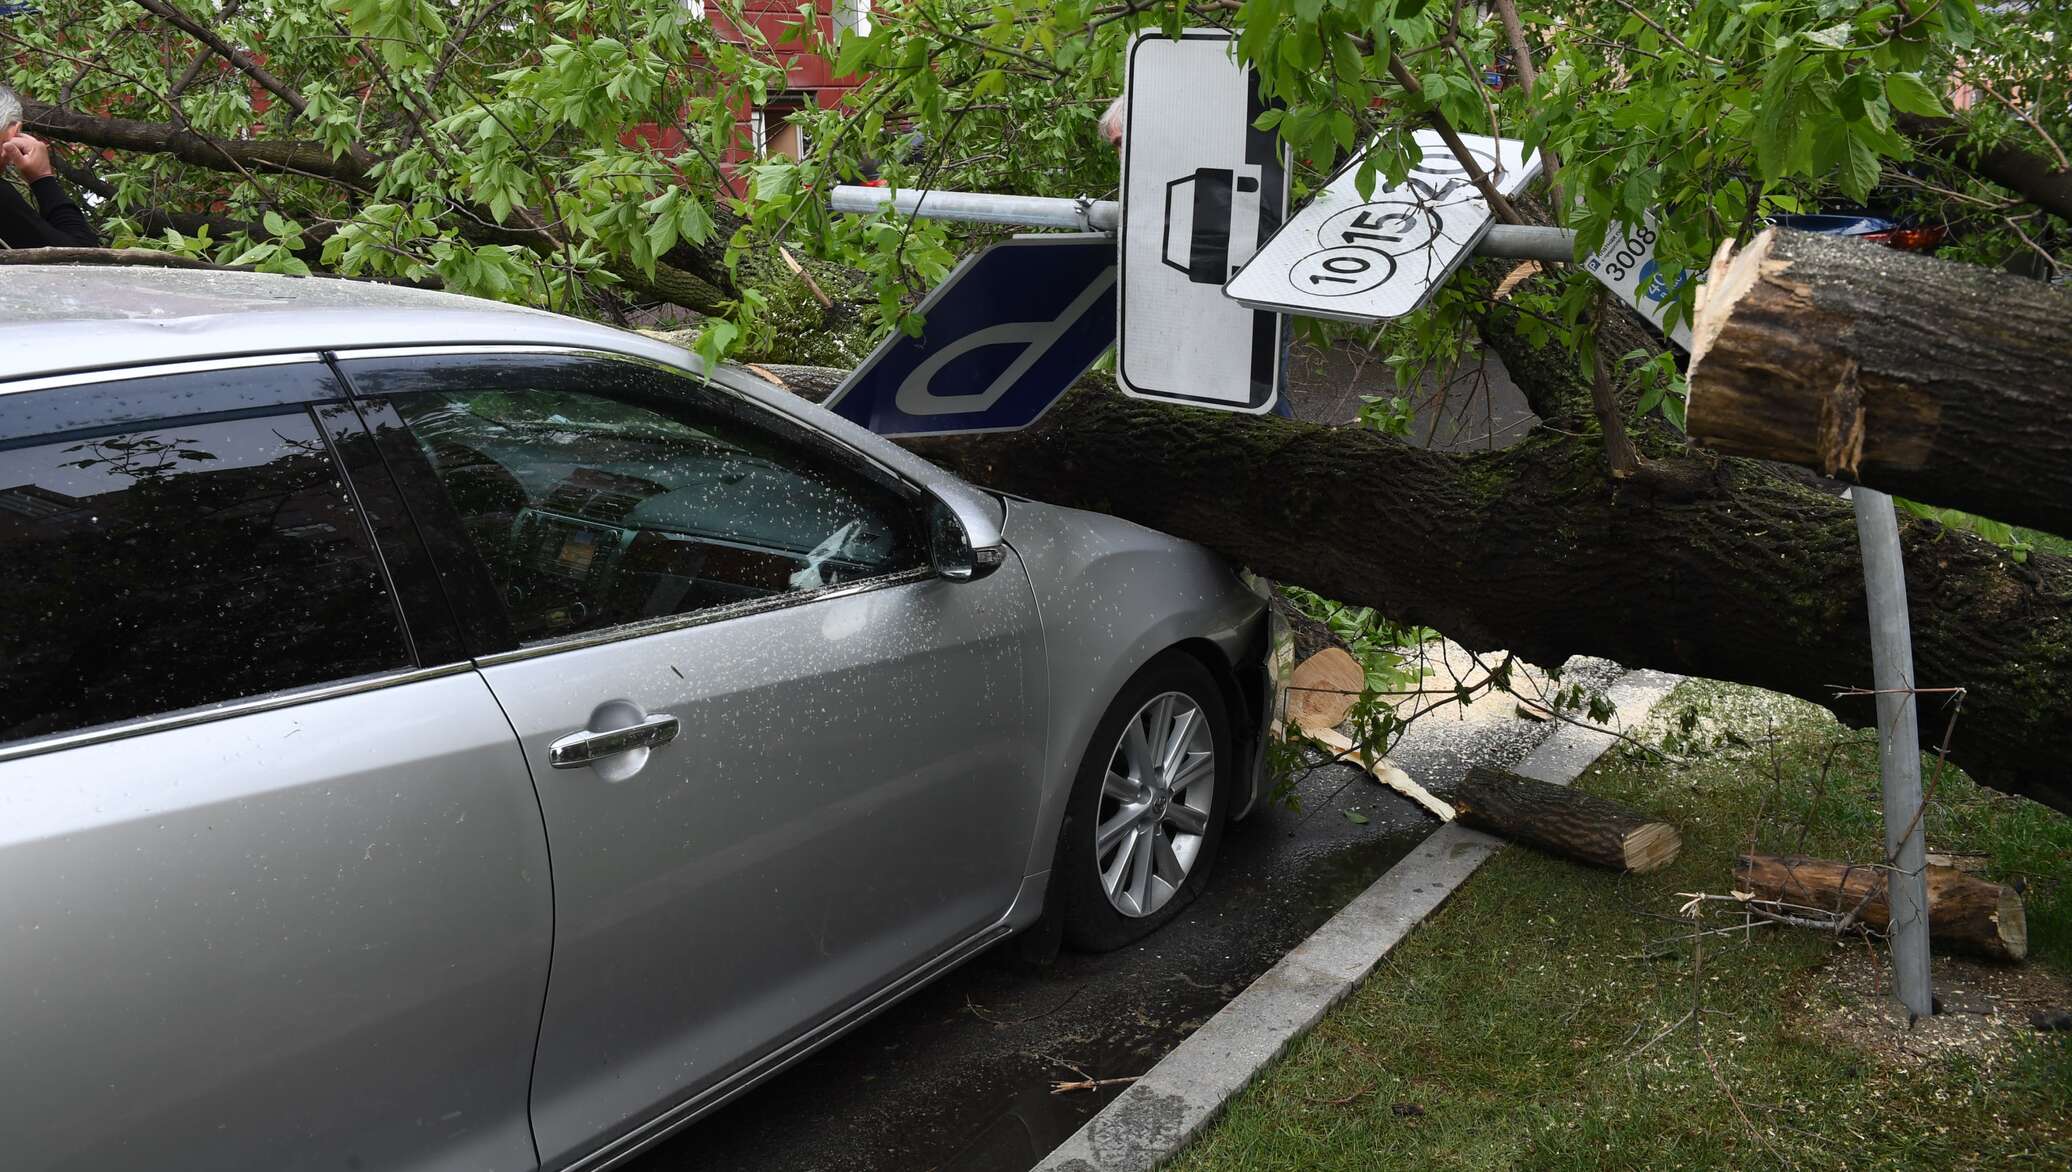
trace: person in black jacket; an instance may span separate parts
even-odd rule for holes
[[[99,239],[80,208],[75,204],[54,175],[47,145],[21,130],[22,104],[12,89],[0,83],[0,173],[11,170],[23,180],[34,199],[33,205],[10,183],[0,180],[0,243],[10,248],[69,247],[99,247]]]

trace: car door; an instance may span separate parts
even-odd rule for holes
[[[551,905],[544,834],[523,757],[490,689],[460,653],[450,616],[419,609],[405,627],[398,607],[437,595],[409,529],[365,432],[328,367],[309,356],[210,364],[142,378],[112,374],[0,384],[0,1087],[0,1164],[21,1169],[523,1169],[535,1166],[526,1091],[549,954]]]
[[[422,355],[341,360],[368,415],[406,427],[442,501],[459,537],[433,545],[473,550],[508,629],[484,622],[478,637],[504,640],[480,657],[483,674],[518,731],[540,792],[554,863],[556,946],[533,1089],[533,1119],[543,1159],[550,1167],[680,1104],[925,962],[999,924],[1023,880],[1038,795],[1043,727],[1040,642],[1031,589],[1018,564],[975,582],[935,578],[923,550],[923,498],[855,455],[719,388],[646,363],[594,355]]]

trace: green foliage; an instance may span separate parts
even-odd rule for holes
[[[1398,699],[1419,689],[1426,673],[1415,652],[1419,646],[1434,635],[1429,630],[1397,624],[1367,607],[1346,606],[1299,587],[1281,586],[1281,593],[1301,614],[1326,626],[1362,665],[1364,675],[1361,693],[1354,701],[1345,723],[1362,765],[1369,766],[1387,753],[1409,727],[1409,721],[1397,707]],[[1293,805],[1293,785],[1281,784],[1274,796]]]
[[[1386,396],[1362,395],[1355,417],[1361,425],[1372,428],[1380,433],[1401,438],[1409,436],[1415,417],[1413,403],[1404,396]]]
[[[1117,6],[1098,0],[883,0],[867,36],[796,25],[768,45],[733,0],[712,0],[712,21],[693,19],[681,0],[558,0],[517,13],[499,0],[251,0],[237,7],[180,0],[298,91],[303,112],[212,58],[176,98],[167,96],[196,47],[123,0],[85,0],[63,20],[8,22],[12,81],[37,100],[66,96],[80,112],[183,126],[220,141],[306,142],[366,173],[339,177],[190,163],[163,151],[66,152],[71,166],[91,172],[116,241],[294,272],[314,264],[357,275],[440,280],[460,291],[610,317],[631,303],[685,298],[716,317],[701,346],[710,355],[766,345],[784,329],[791,275],[773,262],[778,246],[855,271],[849,294],[908,331],[912,304],[968,250],[1000,232],[827,212],[823,193],[872,161],[892,185],[1096,197],[1113,192],[1118,164],[1094,123],[1120,85],[1127,46],[1137,31],[1220,23],[1276,104],[1259,118],[1293,149],[1298,200],[1370,141],[1356,177],[1364,187],[1401,178],[1418,156],[1412,133],[1438,115],[1464,130],[1519,135],[1560,162],[1559,198],[1543,201],[1593,249],[1610,225],[1655,213],[1664,268],[1698,268],[1726,238],[1747,238],[1764,216],[1881,189],[1963,229],[1952,253],[1991,264],[2031,247],[2062,260],[2068,233],[1952,165],[1916,156],[1899,120],[1951,112],[1963,84],[1965,132],[1980,146],[2009,142],[2047,157],[2072,136],[2072,17],[2062,5],[1983,10],[1972,0],[1919,4],[1857,0],[1600,0],[1520,7],[1541,75],[1536,92],[1482,84],[1505,38],[1479,7],[1431,0],[1254,0]],[[805,160],[763,159],[742,168],[738,195],[722,181],[743,113],[784,86],[783,60],[812,54],[865,80],[841,108],[791,115],[814,148]],[[1492,296],[1486,280],[1466,273],[1380,338],[1403,385],[1458,359]],[[1593,281],[1563,269],[1509,294],[1528,342],[1561,344],[1588,361]],[[1680,419],[1682,383],[1665,363],[1623,370],[1646,409]],[[685,292],[677,270],[702,259],[707,290]],[[666,147],[630,132],[640,123],[683,134]],[[1693,286],[1684,285],[1674,313],[1688,317]],[[1369,418],[1400,427],[1394,407]]]
[[[1388,963],[1248,1088],[1173,1165],[1185,1172],[1379,1168],[1510,1169],[1865,1169],[2065,1167],[2072,1156],[2072,1043],[2026,1028],[2026,1004],[2002,1002],[2003,1024],[1975,1014],[1881,1031],[1836,1029],[1845,1006],[1869,1017],[1890,981],[1876,944],[1760,924],[1703,938],[1703,967],[1694,964],[1690,921],[1676,914],[1692,892],[1722,893],[1733,855],[1748,848],[1875,861],[1882,853],[1875,733],[1846,730],[1813,706],[1747,688],[1692,682],[1679,687],[1638,734],[1653,742],[1697,709],[1696,734],[1732,730],[1740,739],[1689,763],[1617,751],[1576,781],[1578,789],[1640,807],[1678,826],[1684,846],[1676,863],[1657,874],[1616,876],[1515,846],[1501,852],[1389,955]],[[1935,849],[1984,853],[1992,878],[2027,882],[2032,978],[2063,977],[2072,959],[2072,902],[2064,891],[2072,822],[2033,803],[1984,791],[1953,773],[1926,825]],[[2007,988],[2005,970],[1937,966],[1945,1004],[1975,1002],[1988,987]],[[1973,987],[1959,991],[1945,983],[1968,968]],[[1682,1018],[1702,1006],[1698,1029]]]
[[[168,95],[200,46],[160,27],[127,0],[89,0],[70,21],[12,22],[0,30],[16,52],[10,80],[34,101],[72,95],[83,112],[187,128],[218,141],[316,142],[331,162],[295,173],[222,163],[201,167],[162,152],[65,153],[100,189],[99,212],[114,244],[162,247],[271,271],[306,273],[313,264],[350,275],[438,281],[459,292],[603,315],[620,303],[627,282],[650,280],[672,247],[705,245],[740,207],[724,193],[718,160],[737,137],[735,113],[781,83],[782,71],[768,46],[725,39],[677,0],[570,0],[513,17],[495,0],[246,0],[242,5],[185,4],[233,44],[255,47],[270,71],[307,104],[303,111],[211,55],[177,98]],[[689,141],[666,150],[630,132],[640,122],[684,129]],[[745,298],[732,306],[737,335],[750,329],[756,306]],[[751,201],[776,203],[782,185],[759,176]],[[200,218],[205,225],[184,231],[154,227],[168,214]]]
[[[1428,629],[1399,625],[1368,607],[1355,607],[1331,601],[1298,586],[1281,586],[1281,593],[1300,613],[1326,626],[1364,666],[1367,687],[1371,692],[1384,693],[1414,687],[1424,674],[1407,652],[1433,636]]]
[[[1957,510],[1928,505],[1902,498],[1894,498],[1896,506],[1910,515],[1934,522],[1946,528],[1970,532],[2006,550],[2011,559],[2018,563],[2025,562],[2034,547],[2021,531],[2008,524]]]

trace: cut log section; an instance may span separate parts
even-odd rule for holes
[[[1669,865],[1680,851],[1681,839],[1675,827],[1622,804],[1490,767],[1473,767],[1453,796],[1457,820],[1463,825],[1484,830],[1553,854],[1615,870],[1647,873]]]
[[[1948,952],[1963,952],[1999,960],[2020,961],[2027,956],[2026,910],[2014,889],[1970,876],[1953,867],[1929,865],[1926,871],[1931,949]],[[1886,872],[1882,867],[1794,856],[1743,855],[1734,864],[1737,889],[1764,899],[1846,916],[1857,909],[1856,921],[1874,929],[1888,926],[1890,913],[1886,895]]]
[[[1691,437],[1716,451],[1794,463],[1905,497],[2062,534],[2072,532],[2072,295],[2042,282],[1827,236],[1772,229],[1731,257],[1723,247],[1695,315],[1688,416]]]
[[[1365,672],[1358,660],[1342,648],[1333,647],[1324,649],[1302,661],[1291,674],[1287,706],[1289,722],[1306,731],[1335,728],[1346,720],[1365,685]]]
[[[1415,802],[1443,821],[1453,821],[1457,815],[1454,807],[1431,793],[1400,768],[1383,758],[1375,761],[1369,770],[1377,781]],[[1357,747],[1351,739],[1329,727],[1307,728],[1302,731],[1310,739],[1340,754],[1356,754]]]

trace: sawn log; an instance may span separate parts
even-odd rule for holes
[[[1458,823],[1482,830],[1555,854],[1615,870],[1643,873],[1660,869],[1674,860],[1682,844],[1676,828],[1622,804],[1486,766],[1473,767],[1452,798]]]
[[[1719,452],[1795,463],[1901,496],[2060,534],[2072,534],[2072,292],[2034,280],[1833,237],[1767,229],[1729,260],[1723,250],[1695,316],[1688,417],[1692,438]]]
[[[1737,890],[1753,893],[1756,897],[1847,916],[1856,908],[1856,921],[1874,929],[1888,926],[1890,914],[1886,896],[1886,872],[1882,867],[1795,856],[1743,855],[1733,865]],[[1953,867],[1927,866],[1930,944],[1935,951],[1968,953],[1999,960],[2020,961],[2028,955],[2024,905],[2013,889],[1968,875]]]

